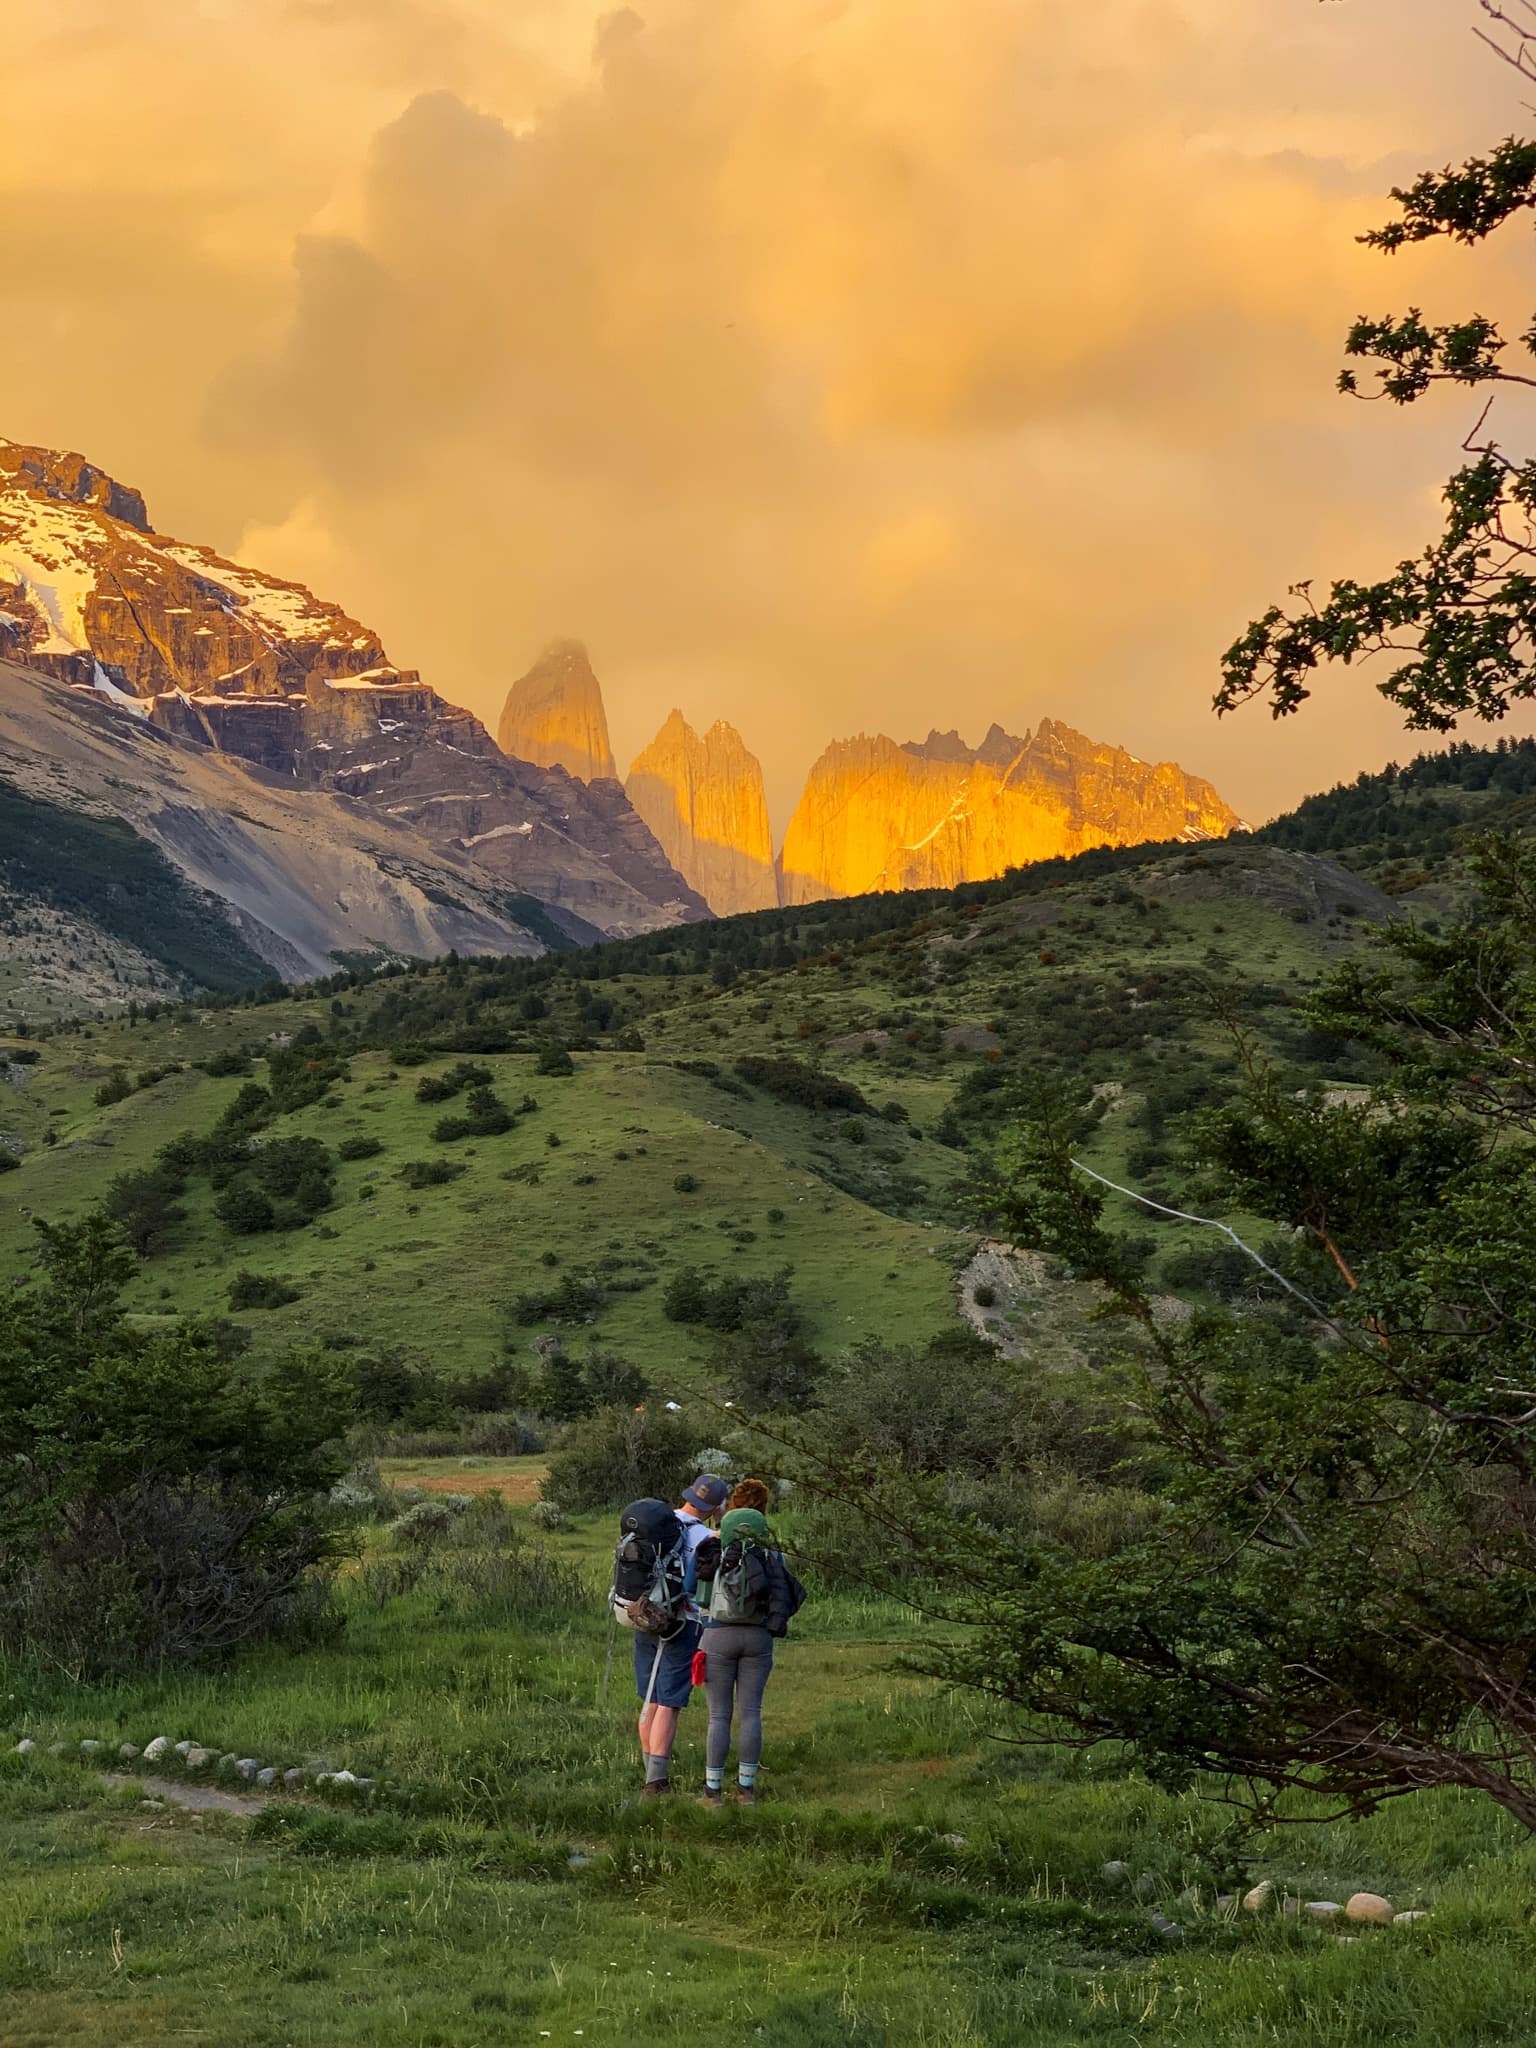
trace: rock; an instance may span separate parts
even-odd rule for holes
[[[313,1773],[312,1783],[317,1787],[323,1786],[332,1782],[334,1774],[324,1770]]]
[[[1131,1876],[1130,1865],[1121,1861],[1109,1861],[1101,1866],[1101,1877],[1107,1882],[1117,1885],[1127,1883]]]
[[[761,765],[732,726],[718,720],[702,738],[675,709],[649,746],[633,762],[625,786],[629,800],[654,834],[667,858],[719,916],[777,906],[779,898],[772,836]]]
[[[274,1786],[277,1781],[279,1774],[276,1768],[268,1766],[259,1770],[256,1774],[255,1782],[266,1789]]]
[[[144,1759],[149,1762],[158,1762],[173,1750],[169,1737],[163,1736],[154,1737],[145,1747],[143,1753]]]
[[[955,1848],[963,1848],[968,1846],[968,1838],[961,1834],[955,1833],[948,1833],[940,1836],[939,1840],[946,1845]]]
[[[1148,1917],[1150,1924],[1162,1938],[1172,1940],[1182,1937],[1182,1930],[1177,1923],[1170,1920],[1159,1912],[1151,1912]]]
[[[1282,1901],[1280,1910],[1283,1916],[1291,1918],[1299,1918],[1302,1908],[1302,1902],[1296,1896],[1287,1896]]]
[[[30,1738],[23,1738],[15,1744],[12,1754],[24,1756],[34,1753],[37,1748],[36,1742]]]
[[[219,1755],[217,1759],[217,1768],[221,1773],[232,1772],[237,1768],[239,1760],[233,1752],[227,1752]]]
[[[1261,1881],[1244,1894],[1242,1901],[1243,1909],[1251,1913],[1264,1912],[1272,1904],[1274,1896],[1274,1884],[1268,1879]]]
[[[215,1754],[210,1748],[194,1745],[185,1752],[184,1761],[187,1768],[193,1770],[202,1770],[215,1761]]]
[[[48,1754],[53,1757],[62,1757],[66,1751],[66,1745],[61,1742],[57,1742],[48,1746]]]
[[[813,766],[785,836],[779,862],[781,902],[795,904],[880,890],[942,888],[1002,874],[1009,867],[1098,845],[1184,837],[1222,837],[1241,822],[1208,783],[1171,763],[1152,766],[1047,717],[1032,736],[1013,736],[994,726],[976,750],[953,734],[930,733],[927,742],[900,745],[882,734],[832,742]]]
[[[254,1782],[262,1767],[259,1759],[249,1758],[244,1758],[236,1761],[234,1768],[239,1777],[248,1782]]]
[[[1319,1921],[1327,1921],[1345,1912],[1341,1903],[1330,1901],[1309,1901],[1304,1904],[1303,1909],[1304,1913]]]
[[[1219,1914],[1228,1915],[1234,1913],[1239,1903],[1237,1895],[1233,1893],[1218,1894],[1216,1901],[1216,1909]]]
[[[188,1757],[193,1748],[197,1746],[192,1740],[181,1740],[174,1745],[174,1752],[184,1760]]]
[[[1344,1908],[1346,1918],[1353,1922],[1390,1925],[1394,1917],[1394,1910],[1390,1902],[1383,1896],[1369,1892],[1361,1891],[1351,1895]]]
[[[1409,1926],[1429,1917],[1427,1910],[1423,1909],[1398,1912],[1393,1915],[1391,1924],[1395,1926]]]
[[[1152,1873],[1142,1872],[1136,1878],[1131,1888],[1134,1897],[1139,1901],[1144,1902],[1156,1896],[1158,1889],[1158,1881]]]
[[[567,1864],[570,1869],[583,1869],[591,1866],[594,1860],[592,1856],[579,1852],[568,1855]]]
[[[290,1790],[297,1790],[306,1783],[309,1774],[303,1767],[292,1767],[283,1772],[283,1784]]]
[[[330,1774],[330,1783],[351,1787],[355,1787],[359,1781],[349,1769],[343,1769]]]
[[[161,1812],[166,1810],[166,1801],[154,1798],[144,1798],[139,1802],[140,1810],[154,1812]]]
[[[372,1777],[359,1777],[353,1781],[357,1790],[369,1790],[374,1787],[375,1781]]]
[[[500,719],[496,738],[503,754],[547,768],[561,768],[582,783],[615,778],[617,770],[612,752],[601,689],[584,646],[575,641],[563,640],[550,643],[529,671],[512,683]]]
[[[79,1746],[81,1755],[88,1757],[93,1756],[101,1752],[105,1746],[101,1741],[90,1739],[83,1739]]]

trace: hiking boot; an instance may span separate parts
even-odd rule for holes
[[[714,1810],[723,1808],[724,1798],[723,1789],[706,1787],[699,1797],[699,1802],[702,1806]]]
[[[738,1786],[734,1795],[734,1803],[739,1806],[754,1806],[757,1802],[757,1796],[753,1788]]]
[[[642,1800],[654,1800],[670,1793],[672,1789],[669,1778],[643,1784],[639,1795]]]

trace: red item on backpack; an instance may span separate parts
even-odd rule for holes
[[[706,1653],[702,1647],[694,1652],[691,1665],[691,1684],[696,1687],[704,1685],[706,1678]]]

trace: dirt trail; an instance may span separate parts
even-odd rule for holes
[[[146,1797],[156,1798],[190,1812],[214,1811],[249,1816],[261,1811],[269,1802],[265,1797],[249,1794],[238,1794],[211,1786],[191,1785],[154,1776],[145,1776],[139,1779],[125,1773],[107,1773],[108,1782],[121,1788],[139,1782]]]

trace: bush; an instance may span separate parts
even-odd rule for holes
[[[277,1221],[276,1209],[266,1195],[252,1182],[240,1178],[231,1183],[217,1199],[214,1206],[216,1215],[232,1233],[242,1236],[260,1234],[275,1229]]]
[[[286,1636],[321,1619],[326,1582],[346,1538],[328,1494],[349,1463],[339,1444],[352,1412],[345,1382],[323,1359],[280,1359],[256,1379],[222,1356],[209,1328],[194,1324],[148,1335],[128,1325],[118,1295],[133,1270],[133,1255],[99,1211],[78,1225],[40,1226],[45,1277],[10,1295],[0,1338],[0,1439],[9,1474],[0,1498],[0,1648],[45,1659],[84,1676],[222,1656],[265,1637]]]
[[[536,1071],[540,1076],[565,1077],[575,1074],[574,1064],[569,1053],[563,1046],[547,1046],[540,1054],[536,1066]]]
[[[251,1073],[251,1062],[248,1054],[238,1050],[227,1050],[212,1055],[200,1064],[202,1071],[211,1078],[218,1078],[245,1076]]]
[[[126,1068],[116,1068],[94,1091],[94,1103],[100,1107],[112,1106],[128,1098],[135,1090]]]
[[[376,1137],[364,1135],[340,1140],[336,1148],[337,1157],[344,1162],[358,1162],[379,1156],[385,1149],[381,1140]]]
[[[685,1194],[690,1194],[699,1191],[701,1183],[697,1176],[689,1172],[684,1172],[675,1177],[673,1183],[674,1191]]]
[[[417,1190],[448,1184],[467,1173],[467,1166],[462,1163],[445,1160],[407,1162],[400,1170],[400,1177],[408,1188]]]
[[[533,1504],[529,1512],[529,1519],[532,1526],[546,1532],[563,1528],[565,1521],[564,1511],[554,1500],[540,1499]]]
[[[462,1497],[438,1496],[423,1500],[411,1507],[390,1525],[390,1533],[399,1542],[411,1545],[422,1545],[439,1540],[449,1532],[456,1518],[464,1509],[455,1505],[455,1500]]]
[[[975,1286],[972,1291],[972,1299],[975,1305],[983,1309],[992,1308],[996,1303],[997,1297],[995,1289],[990,1284],[982,1283]]]
[[[229,1285],[227,1292],[228,1307],[233,1311],[260,1309],[276,1309],[301,1299],[301,1291],[276,1277],[257,1275],[242,1269]]]
[[[5,1146],[0,1146],[0,1175],[17,1170],[21,1165],[22,1161],[18,1155]]]
[[[561,1437],[544,1482],[543,1497],[569,1514],[622,1506],[642,1496],[676,1500],[695,1472],[691,1457],[696,1433],[683,1417],[661,1409],[633,1409],[613,1405],[571,1424]]]
[[[745,1080],[781,1101],[812,1110],[841,1111],[848,1115],[875,1115],[874,1109],[857,1087],[793,1058],[749,1055],[735,1061],[735,1071]]]

